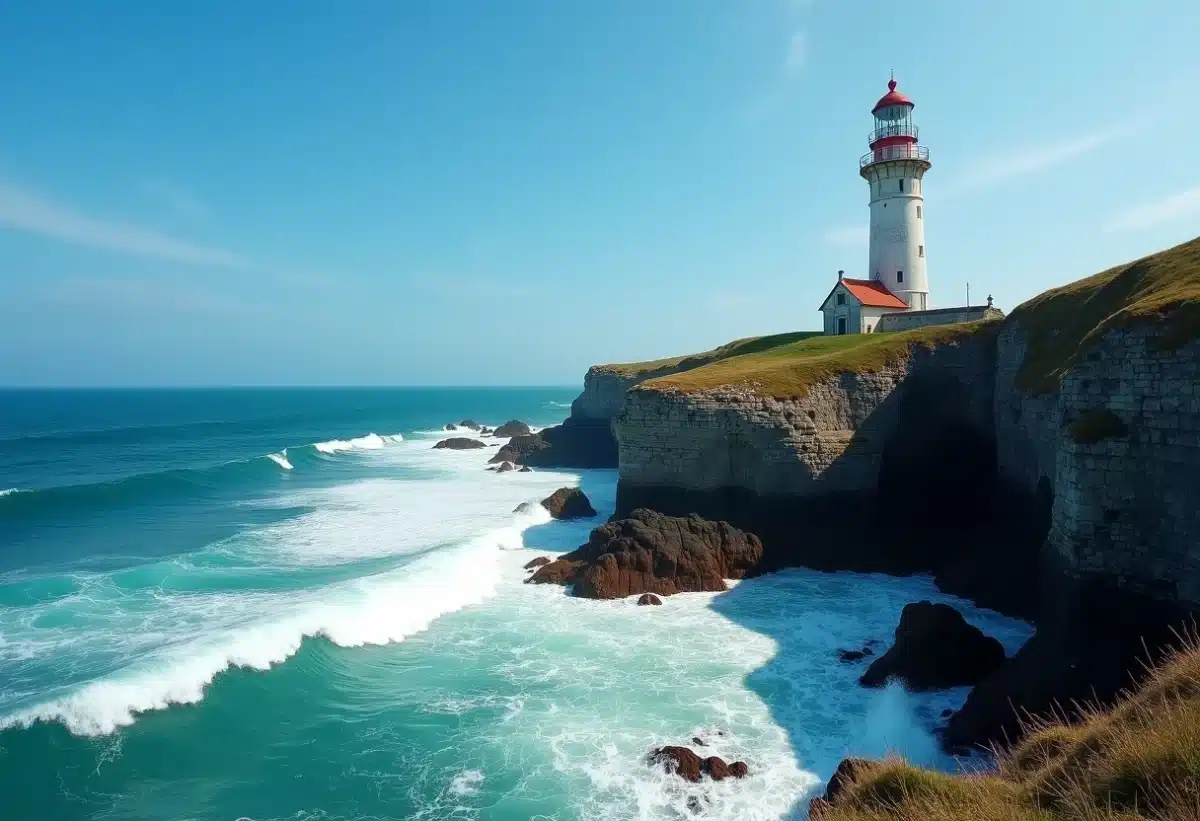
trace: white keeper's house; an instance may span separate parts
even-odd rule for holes
[[[931,308],[924,226],[923,177],[931,167],[928,148],[918,144],[918,129],[912,118],[914,103],[898,90],[894,77],[888,84],[888,91],[872,108],[875,126],[868,139],[870,151],[859,160],[859,172],[870,188],[870,224],[868,278],[852,280],[839,271],[838,280],[821,305],[824,318],[824,333],[834,335],[878,332],[1003,317],[1003,312],[993,306],[990,295],[986,305],[945,308]]]

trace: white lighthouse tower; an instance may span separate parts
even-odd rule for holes
[[[924,232],[923,176],[931,166],[927,148],[918,144],[918,129],[912,118],[914,103],[898,90],[893,77],[888,84],[888,91],[872,108],[876,126],[869,136],[870,152],[860,159],[860,174],[870,185],[869,276],[907,304],[910,311],[923,311],[929,308],[929,288],[926,270],[926,250]]]

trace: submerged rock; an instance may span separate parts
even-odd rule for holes
[[[892,676],[902,680],[909,689],[919,691],[975,684],[1005,663],[1005,652],[1001,643],[968,623],[956,609],[946,604],[921,601],[904,606],[895,635],[895,643],[885,654],[874,661],[859,681],[866,687],[880,687]]]
[[[695,783],[701,780],[702,775],[709,775],[715,782],[730,778],[742,778],[748,776],[748,766],[743,762],[728,763],[716,756],[702,758],[689,748],[680,746],[666,746],[653,750],[648,757],[651,764],[661,766],[665,771],[673,773],[688,781]]]
[[[874,655],[874,652],[870,646],[865,646],[858,650],[839,649],[837,653],[839,660],[845,663],[853,663]]]
[[[560,520],[567,520],[579,518],[588,518],[598,515],[586,495],[578,488],[560,488],[548,497],[542,500],[541,504],[550,514],[552,518]]]
[[[516,514],[527,513],[533,511],[536,506],[534,502],[523,502],[514,508],[513,513]]]
[[[591,532],[588,543],[541,568],[527,582],[571,584],[577,597],[608,599],[650,593],[662,596],[682,592],[725,591],[727,578],[739,579],[755,571],[762,557],[762,545],[758,538],[723,522],[711,522],[695,516],[671,517],[640,508],[627,518],[602,525]]]
[[[480,431],[481,427],[479,423],[469,419],[458,422],[459,427],[465,428],[474,431]]]
[[[654,594],[646,593],[639,597],[637,604],[639,606],[662,605],[662,602],[660,598]]]
[[[505,461],[500,464],[496,469],[500,473],[513,471],[517,468],[510,462]]]
[[[493,435],[500,438],[531,434],[529,425],[519,420],[510,420],[494,429]]]
[[[480,449],[486,447],[485,443],[475,439],[460,437],[454,437],[439,441],[434,445],[434,449],[440,449],[463,450]]]

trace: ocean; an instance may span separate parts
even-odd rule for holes
[[[527,560],[577,547],[614,509],[616,471],[488,472],[484,466],[495,450],[433,450],[445,423],[471,418],[492,426],[514,417],[542,427],[564,419],[577,388],[545,389],[331,389],[0,392],[0,816],[6,819],[186,819],[328,821],[335,819],[762,819],[803,818],[807,800],[846,755],[898,751],[924,763],[951,767],[930,734],[942,711],[961,704],[965,690],[917,696],[895,687],[869,692],[855,683],[863,667],[838,663],[835,650],[889,639],[904,604],[922,598],[953,602],[928,580],[792,570],[734,584],[727,593],[668,596],[661,607],[573,599],[560,587],[523,585]],[[704,738],[709,753],[749,763],[745,780],[691,785],[646,765],[650,748]],[[513,509],[569,485],[582,486],[601,516],[568,524]],[[958,603],[968,618],[1015,650],[1031,633],[1027,625]]]

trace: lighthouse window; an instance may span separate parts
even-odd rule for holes
[[[902,270],[897,270],[897,283],[903,283],[904,279],[904,275]]]
[[[918,219],[922,219],[922,208],[920,205],[916,206],[916,215]]]
[[[919,245],[919,257],[924,257],[924,247],[923,245]]]
[[[899,189],[902,193],[904,190],[904,181],[905,180],[902,179],[898,180],[899,185]]]

